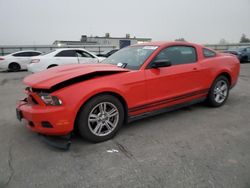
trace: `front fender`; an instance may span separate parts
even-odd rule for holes
[[[56,96],[62,100],[63,104],[64,105],[70,110],[73,117],[71,117],[75,119],[81,107],[89,100],[93,97],[99,94],[104,93],[112,93],[117,95],[123,98],[126,103],[126,98],[123,91],[118,89],[115,86],[113,87],[107,84],[102,86],[101,87],[99,82],[97,85],[95,80],[90,80],[88,81],[74,84],[59,90],[52,93],[52,95]]]

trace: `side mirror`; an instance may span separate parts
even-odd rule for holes
[[[167,59],[159,59],[161,60],[157,60],[153,61],[150,67],[153,68],[167,67],[172,65],[170,61]]]

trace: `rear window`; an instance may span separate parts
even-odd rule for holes
[[[38,56],[42,54],[38,52],[30,52],[30,56]]]
[[[203,51],[203,55],[205,58],[209,58],[217,56],[216,55],[216,53],[214,51],[207,49],[204,48]]]
[[[12,55],[15,57],[28,57],[37,56],[41,54],[42,53],[36,52],[22,52],[18,53]]]
[[[58,57],[76,57],[76,51],[74,50],[65,50],[60,52],[55,56]]]

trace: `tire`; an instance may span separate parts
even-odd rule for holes
[[[215,107],[219,107],[223,105],[226,101],[229,95],[230,84],[229,83],[228,79],[224,76],[218,76],[213,83],[211,88],[210,89],[208,96],[207,101],[209,105],[210,106]]]
[[[50,68],[58,66],[59,65],[51,65],[47,67],[47,69],[51,69]]]
[[[97,96],[93,98],[84,105],[81,109],[78,116],[76,124],[80,135],[85,139],[91,142],[102,142],[113,138],[122,125],[124,121],[124,110],[123,106],[119,100],[115,97],[109,94],[103,94]],[[108,115],[110,112],[110,116]]]
[[[245,63],[248,62],[248,56],[243,56],[245,57],[242,57],[240,61],[241,63]]]
[[[9,71],[14,72],[20,71],[21,70],[21,66],[17,63],[13,62],[11,63],[10,63],[8,67]]]
[[[247,64],[250,60],[249,56],[246,56],[246,62]]]

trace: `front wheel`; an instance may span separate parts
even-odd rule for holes
[[[105,141],[112,138],[116,133],[122,125],[124,120],[124,111],[123,107],[121,103],[117,98],[113,96],[108,94],[103,94],[105,95],[100,95],[93,98],[84,105],[81,110],[78,117],[77,124],[78,129],[81,136],[89,141],[94,142],[100,142]]]
[[[214,82],[211,88],[210,89],[208,96],[208,104],[213,107],[218,107],[223,105],[226,101],[228,97],[229,93],[229,83],[228,79],[224,76],[219,76]]]

